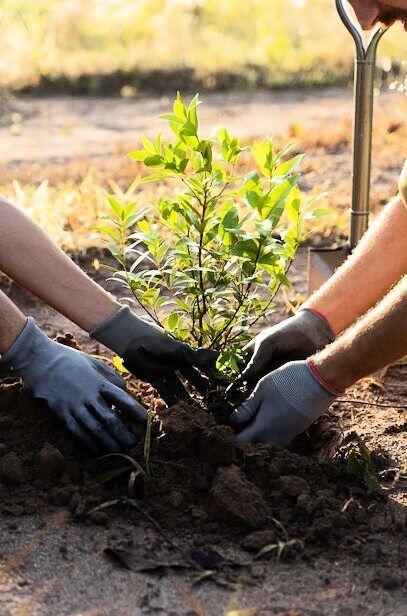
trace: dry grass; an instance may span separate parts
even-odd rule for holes
[[[352,75],[353,44],[349,35],[340,23],[332,0],[222,0],[86,0],[3,0],[0,4],[0,36],[2,43],[0,63],[0,84],[14,88],[35,86],[44,78],[52,83],[61,79],[76,80],[85,74],[96,76],[123,71],[132,73],[161,69],[170,73],[185,69],[190,70],[195,79],[208,88],[220,83],[218,76],[233,73],[242,83],[280,86],[342,83]],[[380,44],[378,64],[387,72],[407,57],[407,38],[399,26],[395,26]],[[91,93],[99,88],[97,77],[89,80],[84,88]],[[138,94],[130,87],[123,89],[123,94]]]
[[[167,183],[149,184],[134,195],[131,188],[132,181],[144,171],[140,164],[129,161],[126,157],[127,148],[122,147],[110,158],[98,162],[82,159],[72,160],[68,165],[60,166],[52,164],[42,172],[50,178],[39,185],[24,180],[31,172],[32,165],[26,163],[13,172],[14,178],[0,184],[0,192],[28,213],[61,246],[69,252],[99,245],[92,228],[97,225],[101,215],[108,212],[105,194],[115,192],[123,199],[136,199],[142,207],[152,202],[159,196],[178,189],[175,185]],[[301,186],[305,197],[328,192],[321,205],[331,207],[334,216],[312,228],[312,233],[332,239],[346,233],[348,216],[347,209],[349,205],[351,153],[348,120],[333,132],[301,132],[296,137],[297,149],[307,153],[302,169]],[[389,121],[381,123],[375,130],[372,180],[372,210],[377,211],[396,191],[397,169],[407,150],[407,126]],[[243,160],[239,172],[244,172],[248,163]]]
[[[131,188],[134,179],[144,173],[143,166],[128,159],[125,154],[133,147],[129,145],[118,147],[113,154],[105,159],[90,160],[85,158],[74,159],[63,165],[52,163],[41,169],[42,175],[49,179],[39,185],[27,179],[35,176],[38,163],[25,163],[9,172],[9,178],[3,175],[0,192],[24,210],[45,229],[56,242],[68,251],[75,251],[98,245],[97,235],[91,230],[96,226],[101,215],[108,212],[106,197],[107,192],[117,192],[121,199],[136,199],[142,207],[154,201],[158,196],[178,189],[173,183],[148,184],[134,194]],[[313,234],[333,239],[346,233],[347,229],[350,188],[351,152],[349,120],[344,120],[343,124],[332,130],[306,132],[298,122],[290,129],[289,134],[281,137],[281,145],[294,137],[299,151],[307,152],[302,168],[301,186],[305,197],[328,192],[321,206],[329,206],[333,211],[332,217],[311,230]],[[375,125],[372,177],[371,206],[374,213],[397,191],[397,174],[407,151],[407,126],[388,118]],[[243,159],[238,171],[244,173],[248,168],[249,162]]]

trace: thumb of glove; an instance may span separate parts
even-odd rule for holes
[[[218,352],[210,349],[199,348],[195,350],[191,349],[188,345],[184,344],[183,346],[184,354],[185,359],[188,364],[195,366],[199,368],[204,368],[211,365],[215,363],[219,354]]]
[[[257,412],[260,407],[260,394],[255,390],[251,396],[234,411],[230,417],[230,423],[233,425],[237,425],[244,424],[251,420],[255,416]]]

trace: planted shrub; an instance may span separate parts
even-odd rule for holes
[[[290,144],[277,152],[272,137],[244,146],[224,128],[219,128],[208,138],[201,138],[197,111],[200,101],[196,95],[187,107],[179,93],[173,105],[173,113],[161,116],[173,133],[172,141],[164,141],[161,132],[154,141],[142,136],[143,148],[129,154],[130,158],[143,163],[151,172],[136,182],[136,186],[170,179],[177,183],[177,191],[174,196],[160,197],[151,205],[141,208],[137,201],[122,203],[116,197],[110,196],[111,216],[104,217],[107,224],[99,229],[108,239],[108,248],[119,264],[114,273],[132,292],[133,300],[173,336],[195,347],[207,347],[219,350],[218,369],[228,376],[237,371],[243,344],[249,337],[249,329],[268,316],[273,308],[273,300],[280,285],[289,286],[287,273],[302,235],[305,220],[325,215],[327,210],[303,207],[298,182],[298,169],[303,158],[302,153],[289,158]],[[242,166],[251,168],[247,173],[238,173]]]

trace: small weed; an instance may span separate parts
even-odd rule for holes
[[[134,492],[137,479],[141,478],[146,485],[152,478],[150,463],[151,444],[152,422],[154,407],[154,400],[152,400],[147,411],[147,419],[146,432],[144,442],[144,463],[142,464],[133,457],[129,455],[121,453],[113,453],[102,456],[93,461],[91,464],[97,463],[102,461],[118,459],[128,463],[120,467],[111,469],[95,475],[95,479],[103,484],[124,474],[129,473],[128,488],[128,494],[130,498],[134,497]],[[105,506],[111,506],[118,503],[121,499],[102,504]],[[91,511],[100,510],[98,508]]]
[[[360,442],[352,446],[347,455],[347,461],[345,471],[348,475],[355,477],[363,484],[369,494],[372,494],[380,490],[380,485],[374,464],[371,455],[371,453],[364,443]]]

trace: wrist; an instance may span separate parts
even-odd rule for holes
[[[274,385],[290,406],[302,415],[314,420],[320,416],[330,405],[339,394],[326,387],[312,370],[309,364],[309,360],[302,360],[298,361],[290,362],[270,373],[269,377],[273,381]]]
[[[356,373],[353,368],[351,358],[348,353],[338,353],[334,344],[332,348],[326,349],[311,357],[307,360],[313,367],[316,374],[320,375],[320,379],[333,391],[340,392],[336,395],[341,395],[351,386],[358,381],[361,375]]]
[[[122,357],[124,354],[130,342],[141,335],[143,330],[143,325],[147,326],[140,318],[133,314],[128,306],[120,306],[118,310],[112,315],[94,327],[89,331],[89,335],[109,348]]]
[[[321,386],[334,396],[339,396],[344,394],[346,387],[343,387],[343,383],[341,379],[338,379],[338,376],[331,373],[331,371],[327,370],[323,362],[318,363],[318,361],[313,358],[308,358],[306,361],[307,365],[311,372],[313,376],[318,382]]]
[[[13,345],[24,329],[27,323],[27,318],[22,314],[17,314],[17,318],[13,315],[12,323],[6,317],[3,321],[2,325],[2,329],[4,324],[4,331],[1,332],[0,337],[0,357],[4,356]]]
[[[324,314],[319,310],[313,307],[309,306],[302,306],[299,311],[300,312],[302,311],[306,311],[312,314],[318,318],[324,323],[328,330],[331,335],[332,341],[335,340],[336,334],[336,333],[329,320],[325,314]]]
[[[7,363],[11,364],[12,368],[17,370],[29,366],[31,362],[35,360],[35,356],[38,355],[38,351],[43,348],[46,343],[53,343],[46,334],[37,326],[35,321],[32,317],[28,317],[27,321],[15,340],[7,350],[1,357],[0,363]]]

